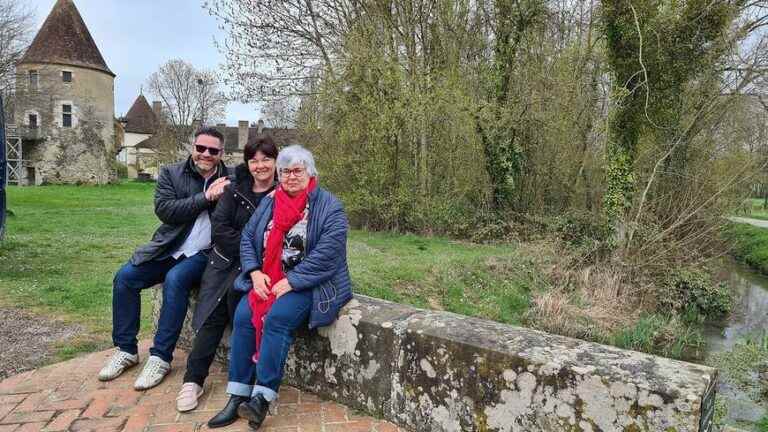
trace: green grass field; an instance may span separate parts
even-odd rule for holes
[[[27,188],[8,188],[8,207],[13,215],[9,217],[6,238],[0,244],[0,299],[6,304],[17,305],[83,325],[89,332],[76,342],[84,345],[62,347],[68,357],[78,351],[108,346],[111,329],[111,281],[115,271],[127,260],[133,248],[146,241],[157,223],[152,212],[153,184],[128,183],[120,185],[99,187],[78,187],[54,186]],[[150,307],[143,307],[144,336],[149,329]],[[145,306],[149,306],[151,294],[147,291],[143,297]]]
[[[758,227],[747,224],[735,223],[729,223],[723,231],[725,238],[733,243],[731,250],[734,257],[738,260],[745,263],[764,274],[768,274],[768,229]]]
[[[109,345],[111,326],[111,285],[114,272],[128,259],[135,247],[147,241],[159,223],[154,215],[152,202],[154,185],[130,182],[117,185],[97,187],[55,186],[24,188],[10,187],[8,193],[8,206],[14,215],[8,218],[7,236],[0,244],[0,299],[4,304],[20,306],[84,325],[89,333],[77,344],[61,348],[64,356]],[[359,293],[426,308],[441,309],[511,323],[519,323],[522,315],[528,308],[531,291],[542,285],[532,264],[519,254],[515,245],[478,245],[437,238],[353,231],[348,242],[350,266],[355,289]],[[142,335],[148,336],[151,295],[148,290],[144,296]]]

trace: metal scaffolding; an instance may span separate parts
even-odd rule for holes
[[[24,163],[21,137],[19,136],[17,127],[11,123],[6,126],[6,146],[7,168],[7,184],[23,185],[24,175],[23,176]]]
[[[5,143],[6,139],[5,130],[5,122],[4,105],[2,95],[0,93],[0,240],[3,239],[5,232],[6,208],[6,161]]]

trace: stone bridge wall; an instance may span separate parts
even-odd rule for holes
[[[710,368],[450,313],[426,311],[363,296],[357,296],[345,309],[336,323],[316,332],[302,331],[290,355],[286,368],[286,380],[290,384],[384,418],[416,431],[640,431],[691,432],[711,430],[711,421],[707,421],[714,398],[716,371]],[[190,348],[188,323],[180,346]]]

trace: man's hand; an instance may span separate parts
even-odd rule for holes
[[[283,295],[293,290],[289,283],[287,279],[284,278],[279,281],[273,286],[272,291],[275,294],[276,298],[280,298]]]
[[[205,196],[208,201],[216,201],[223,194],[225,187],[231,183],[227,177],[221,177],[212,182],[211,184],[205,192]]]
[[[251,278],[253,285],[253,289],[258,297],[265,301],[268,297],[269,293],[269,289],[270,277],[258,270],[251,272]]]

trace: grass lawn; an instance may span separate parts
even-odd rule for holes
[[[52,186],[26,188],[10,187],[8,191],[8,207],[14,213],[8,220],[7,236],[0,244],[0,299],[3,303],[35,309],[39,312],[83,324],[90,333],[61,349],[62,356],[109,346],[111,327],[111,284],[114,273],[128,259],[135,247],[147,241],[159,223],[153,213],[153,184],[127,182],[117,185],[98,187]],[[425,308],[440,309],[511,323],[519,323],[522,315],[528,308],[531,291],[543,285],[530,261],[521,256],[514,245],[478,245],[436,238],[352,231],[349,242],[350,268],[355,288],[359,293]],[[145,291],[142,328],[144,336],[149,336],[151,292]]]
[[[148,239],[155,225],[152,206],[153,184],[127,183],[121,185],[98,187],[79,187],[57,186],[22,188],[10,187],[8,193],[8,207],[14,214],[8,218],[7,236],[0,244],[0,299],[6,304],[30,307],[44,313],[84,325],[91,333],[74,342],[76,346],[61,347],[68,356],[80,351],[109,346],[111,327],[111,281],[115,271],[125,262],[134,248]],[[143,307],[144,331],[149,329],[150,307]],[[151,293],[144,294],[144,304],[149,306]]]
[[[516,247],[510,244],[484,245],[465,243],[440,238],[352,231],[349,243],[350,271],[358,293],[428,309],[439,309],[472,316],[477,316],[506,323],[519,324],[522,314],[529,308],[530,291],[544,287],[532,262],[519,254]]]
[[[745,263],[764,274],[768,274],[768,229],[762,228],[747,224],[735,223],[729,223],[724,230],[724,235],[726,239],[733,242],[732,253],[737,260]]]

